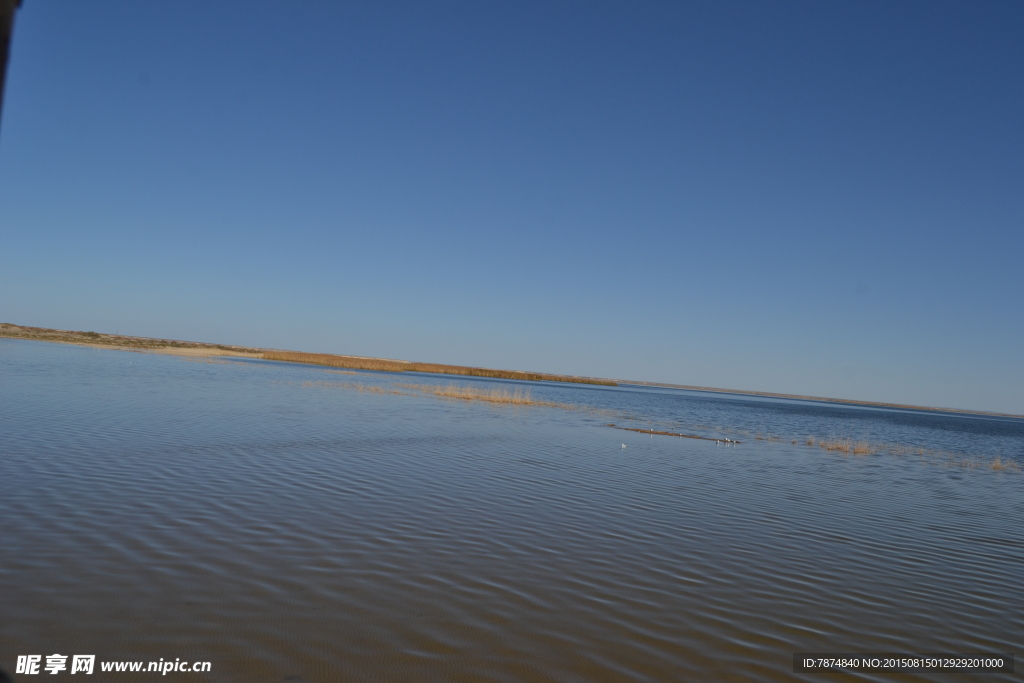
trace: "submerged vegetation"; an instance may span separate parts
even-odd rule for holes
[[[864,441],[854,441],[850,439],[822,439],[809,436],[803,441],[805,445],[845,454],[862,455],[884,454],[901,457],[914,456],[949,467],[969,469],[991,469],[997,471],[1020,472],[1020,467],[1014,461],[1005,461],[998,457],[994,459],[921,447],[890,443],[875,443]],[[794,444],[799,443],[793,439]]]
[[[977,454],[958,453],[947,451],[893,443],[879,443],[847,438],[825,438],[810,436],[800,439],[788,439],[758,431],[752,435],[755,440],[773,443],[787,443],[822,449],[829,452],[862,456],[877,455],[887,455],[901,457],[917,457],[924,463],[946,467],[977,470],[990,469],[994,471],[1018,473],[1022,471],[1021,465],[1014,460]],[[718,437],[661,430],[652,427],[642,428],[626,427],[610,423],[605,426],[643,434],[671,436],[713,441],[731,445],[743,442],[723,436]],[[695,425],[690,428],[716,433],[725,434],[751,435],[747,430],[703,425]],[[632,420],[641,418],[625,417]]]
[[[886,455],[901,457],[916,457],[923,464],[952,468],[1017,473],[1022,471],[1020,464],[1012,459],[975,454],[959,453],[893,443],[880,443],[845,438],[808,436],[801,439],[784,438],[760,431],[752,433],[744,429],[705,425],[690,425],[687,429],[703,431],[705,435],[683,432],[680,424],[669,429],[658,428],[650,421],[641,416],[584,405],[561,403],[533,399],[529,389],[518,387],[511,389],[506,387],[484,388],[459,384],[418,384],[394,382],[383,386],[353,382],[305,381],[302,386],[336,387],[352,389],[373,394],[424,395],[464,401],[557,408],[582,412],[593,416],[653,425],[645,427],[634,427],[605,421],[603,426],[644,435],[667,436],[715,442],[726,445],[742,445],[743,441],[725,435],[750,436],[757,441],[798,445],[821,449],[830,453],[861,456]]]

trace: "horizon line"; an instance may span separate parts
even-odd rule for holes
[[[550,381],[614,386],[625,385],[658,387],[734,395],[754,396],[861,406],[971,415],[1024,419],[1024,415],[990,411],[850,399],[690,385],[651,381],[607,378],[533,371],[501,370],[468,366],[457,366],[375,357],[295,351],[258,347],[252,347],[139,336],[65,330],[18,325],[11,323],[0,323],[0,337],[118,349],[118,345],[131,346],[132,342],[147,342],[161,346],[141,347],[147,350],[172,353],[168,348],[220,351],[242,355],[262,354],[268,352],[278,352],[343,359],[355,359],[399,364],[431,366],[538,376],[521,378],[491,376],[498,379],[516,379],[522,381]],[[323,362],[277,359],[281,362],[295,362],[325,366]],[[41,338],[55,334],[76,336],[80,339],[56,338]],[[30,334],[11,334],[10,327]],[[474,376],[469,373],[435,373],[431,374],[448,374]],[[102,340],[107,343],[96,343]]]

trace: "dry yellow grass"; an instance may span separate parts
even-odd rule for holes
[[[1018,464],[1012,461],[1004,461],[998,456],[990,465],[991,469],[997,471],[1005,471],[1020,472],[1021,470]]]
[[[441,385],[401,383],[383,386],[354,382],[318,381],[309,380],[301,382],[303,387],[314,388],[339,388],[374,394],[391,394],[407,396],[413,396],[417,394],[391,387],[393,386],[443,398],[527,406],[551,407],[575,411],[578,407],[570,404],[536,400],[532,398],[530,390],[519,387],[510,390],[506,388],[494,388],[488,389],[456,384]]]
[[[261,350],[245,347],[154,338],[145,338],[93,332],[73,331],[21,326],[4,323],[0,323],[0,337],[27,339],[80,345],[95,348],[129,351],[138,351],[165,354],[192,356],[236,356],[254,358],[259,358]]]
[[[529,389],[517,387],[511,390],[504,388],[485,389],[457,384],[441,385],[419,384],[404,384],[398,386],[441,397],[469,401],[477,401],[517,405],[552,407],[566,409],[575,409],[573,405],[544,401],[534,400]]]
[[[804,441],[805,445],[813,447],[817,446],[833,452],[851,453],[859,455],[873,454],[878,452],[880,447],[865,441],[859,441],[855,442],[850,439],[820,439],[809,435]],[[795,440],[791,443],[798,443]]]
[[[265,351],[262,357],[267,360],[305,363],[353,369],[390,372],[418,372],[528,381],[550,381],[614,386],[615,382],[594,379],[560,375],[437,364],[411,362],[382,359],[286,351]]]
[[[403,363],[396,361],[335,355],[285,351],[267,351],[262,354],[265,360],[306,363],[324,366],[376,371],[398,372],[406,369]]]
[[[847,439],[844,440],[834,439],[826,440],[819,441],[819,446],[829,451],[835,451],[849,453],[852,449],[852,442]]]

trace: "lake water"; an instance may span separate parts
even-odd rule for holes
[[[572,410],[440,399],[403,383],[521,388],[518,382],[360,372],[256,361],[204,362],[177,357],[0,339],[0,666],[17,681],[41,678],[13,674],[20,654],[96,654],[96,680],[156,680],[154,674],[100,674],[102,661],[210,661],[209,673],[170,672],[167,681],[558,681],[1019,680],[1020,673],[793,673],[794,652],[1021,652],[1024,622],[1024,420],[890,410],[647,388],[532,384],[532,398],[572,405]],[[867,456],[806,446],[806,437],[862,440],[899,447]],[[620,431],[607,423],[741,440],[738,445]]]

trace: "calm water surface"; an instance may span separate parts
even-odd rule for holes
[[[1024,421],[738,397],[653,389],[533,385],[533,398],[576,405],[575,410],[469,403],[422,395],[400,383],[460,383],[487,389],[516,383],[373,373],[342,374],[321,368],[261,362],[206,363],[174,357],[0,339],[0,667],[13,674],[17,654],[95,654],[98,660],[209,660],[210,674],[169,673],[162,681],[320,681],[1019,680],[1020,674],[838,675],[792,673],[793,652],[1017,652],[1024,635],[1024,473],[987,467],[993,457],[1024,464]],[[870,440],[959,454],[979,467],[950,467],[947,457],[846,456],[802,445],[807,435]],[[608,428],[607,422],[740,438],[740,445],[645,435]],[[91,680],[155,680],[152,674],[97,674]],[[751,439],[759,431],[782,441]]]

